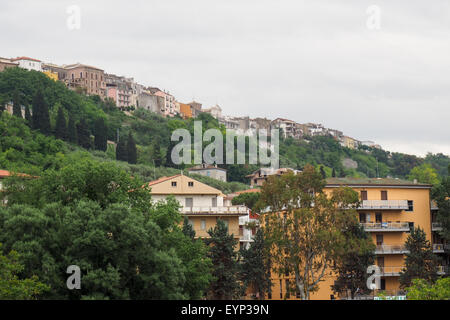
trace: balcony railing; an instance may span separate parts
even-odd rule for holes
[[[432,222],[432,231],[441,231],[442,229],[442,224],[438,222]]]
[[[404,246],[400,245],[378,245],[375,251],[375,254],[404,254],[409,252]]]
[[[358,208],[358,209],[363,210],[406,210],[409,208],[408,205],[408,201],[406,200],[363,200]]]
[[[436,253],[444,253],[445,249],[445,245],[443,244],[433,244],[433,252]]]
[[[224,206],[220,207],[183,207],[180,211],[184,214],[212,214],[210,215],[219,214],[225,214],[244,215],[248,213],[248,208],[244,206]]]
[[[400,274],[400,273],[404,267],[394,266],[390,267],[380,267],[380,271],[382,276],[399,276]]]
[[[410,230],[409,226],[409,222],[383,222],[379,223],[361,223],[361,224],[367,232],[368,231],[379,231],[377,232],[386,231],[393,231],[391,232],[402,231],[400,232],[408,231]]]

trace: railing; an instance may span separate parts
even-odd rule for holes
[[[359,209],[364,209],[371,210],[375,209],[382,210],[406,210],[409,208],[408,205],[408,201],[406,200],[363,200],[358,208]]]
[[[441,231],[442,229],[442,224],[439,222],[432,222],[432,231]]]
[[[409,223],[407,222],[382,222],[380,223],[361,223],[365,230],[370,231],[409,231]]]
[[[380,271],[382,276],[399,276],[400,274],[400,273],[404,267],[394,266],[392,267],[380,267]]]
[[[189,213],[194,214],[247,214],[248,212],[248,208],[244,206],[224,206],[220,207],[182,207],[181,212],[185,214]]]
[[[438,253],[443,253],[445,248],[444,244],[433,244],[433,252]]]
[[[400,245],[378,245],[375,251],[375,254],[403,254],[409,252],[404,246]]]

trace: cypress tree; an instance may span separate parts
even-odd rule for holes
[[[158,167],[162,165],[161,144],[160,146],[160,143],[159,138],[157,138],[154,140],[153,147],[153,153],[154,165]]]
[[[86,124],[84,119],[83,119],[76,125],[77,129],[78,145],[86,149],[91,149],[92,145],[91,146],[91,141],[89,129]]]
[[[13,115],[17,117],[23,118],[22,115],[21,107],[20,102],[19,92],[16,89],[13,94]]]
[[[48,107],[44,100],[41,90],[38,90],[33,100],[33,128],[40,130],[44,134],[48,136],[51,132],[50,120]]]
[[[124,139],[120,139],[116,147],[116,160],[123,161],[128,161],[127,145]]]
[[[135,142],[132,136],[131,132],[129,132],[128,140],[127,145],[127,154],[128,154],[127,158],[128,163],[132,164],[136,164],[137,162],[137,151]]]
[[[332,173],[332,177],[336,177],[336,172],[334,168],[333,167]]]
[[[55,130],[55,134],[56,138],[63,140],[66,140],[68,136],[66,121],[66,119],[62,108],[61,106],[58,110],[56,125]]]
[[[98,118],[95,123],[95,134],[94,145],[96,150],[106,151],[107,149],[107,128],[105,122],[103,118]]]
[[[69,115],[68,128],[68,141],[72,143],[76,143],[78,142],[77,131],[76,127],[75,122],[71,115]]]
[[[326,179],[326,173],[323,167],[324,166],[320,166],[320,173],[323,179]]]
[[[32,123],[32,117],[30,111],[30,109],[28,105],[26,105],[25,110],[25,118],[27,121],[30,126]]]

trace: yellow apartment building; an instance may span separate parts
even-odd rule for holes
[[[360,194],[361,204],[357,211],[359,221],[370,234],[376,246],[375,264],[379,266],[381,271],[381,290],[385,290],[388,295],[401,295],[399,280],[399,274],[404,265],[405,242],[412,227],[422,227],[427,235],[427,239],[432,243],[434,249],[442,249],[432,241],[440,240],[436,236],[432,237],[432,222],[430,198],[431,185],[423,184],[399,179],[377,178],[329,178],[324,191],[329,193],[336,188],[346,186],[350,187]],[[288,293],[286,289],[291,278],[282,276],[272,275],[274,285],[269,299],[299,299],[298,293]],[[319,290],[311,295],[311,299],[319,300],[338,299],[331,289],[334,279],[331,269],[326,274],[324,281],[320,283]],[[440,274],[446,273],[449,267],[443,266],[438,270]],[[440,250],[434,250],[437,254]]]
[[[228,227],[229,233],[234,235],[238,242],[240,238],[239,227],[239,217],[249,215],[248,209],[244,206],[224,206],[224,195],[221,191],[182,174],[178,174],[170,177],[163,177],[157,180],[147,183],[151,189],[152,199],[155,202],[165,200],[167,196],[173,195],[181,206],[180,212],[184,215],[188,217],[190,223],[196,233],[196,237],[205,238],[209,237],[207,231],[215,226],[218,219],[223,220]]]

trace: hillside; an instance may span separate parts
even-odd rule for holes
[[[0,119],[0,168],[36,174],[49,168],[58,168],[64,161],[76,161],[80,157],[90,157],[100,161],[116,161],[114,146],[109,143],[107,150],[103,151],[83,148],[75,143],[56,139],[54,135],[59,109],[63,111],[65,122],[71,120],[75,123],[86,122],[88,134],[97,135],[96,121],[103,118],[107,127],[106,135],[108,140],[117,142],[117,138],[126,137],[131,133],[137,145],[137,164],[131,164],[119,161],[117,163],[132,175],[137,176],[146,181],[164,176],[178,173],[190,166],[176,166],[166,157],[167,151],[171,147],[170,136],[173,129],[184,128],[193,133],[193,124],[196,119],[202,121],[204,130],[211,128],[217,128],[224,132],[225,128],[209,114],[202,113],[197,119],[166,118],[144,110],[138,110],[129,115],[117,109],[112,101],[102,101],[99,97],[82,95],[66,88],[62,83],[51,80],[42,73],[15,68],[0,73],[0,108],[18,97],[21,105],[33,109],[33,100],[37,92],[41,92],[48,111],[53,132],[46,136],[33,129],[29,121],[10,116],[4,112]],[[429,154],[424,158],[411,155],[381,150],[364,146],[357,150],[353,150],[343,147],[331,137],[321,136],[304,140],[284,139],[280,141],[280,166],[300,169],[308,163],[317,167],[322,166],[326,175],[346,176],[355,177],[391,177],[406,178],[413,168],[427,162],[441,175],[445,175],[450,159],[447,155],[439,154]],[[228,171],[228,179],[234,183],[224,183],[205,177],[199,179],[226,192],[242,190],[248,182],[245,176],[257,169],[258,165],[223,165]],[[343,165],[343,159],[351,159],[357,167],[350,168]],[[93,147],[92,141],[88,145]]]

